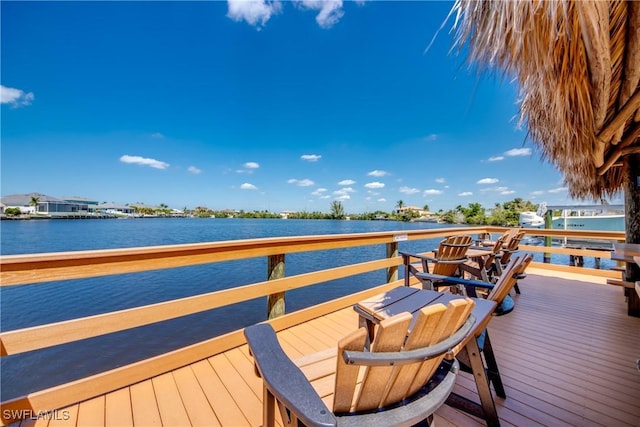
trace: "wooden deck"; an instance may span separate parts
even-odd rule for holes
[[[627,317],[622,288],[585,282],[591,278],[574,276],[570,279],[539,275],[532,269],[528,277],[519,283],[523,294],[516,296],[516,309],[510,314],[492,319],[489,329],[507,395],[506,399],[495,399],[502,426],[640,426],[640,373],[636,368],[636,359],[640,358],[640,318]],[[255,376],[251,358],[245,345],[194,364],[108,394],[58,410],[48,419],[29,420],[15,425],[26,426],[98,425],[102,426],[151,425],[259,426],[262,422],[261,404],[262,394],[261,380]],[[332,347],[339,338],[356,328],[357,317],[353,309],[345,309],[278,333],[286,351],[293,357],[300,357]],[[439,426],[483,426],[484,422],[444,405],[435,415]],[[455,389],[458,393],[474,399],[475,389],[473,378],[461,372]]]

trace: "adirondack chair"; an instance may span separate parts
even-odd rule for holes
[[[507,314],[513,310],[515,304],[513,300],[509,295],[511,290],[522,276],[533,259],[532,254],[526,254],[525,256],[513,258],[508,265],[504,267],[503,272],[499,277],[495,284],[480,280],[470,280],[455,276],[446,277],[429,273],[417,272],[415,276],[422,280],[429,280],[436,281],[442,285],[455,286],[453,285],[462,286],[466,295],[470,297],[477,297],[489,299],[496,301],[498,305],[494,314],[499,315]]]
[[[498,302],[494,313],[497,317],[512,312],[516,304],[509,295],[517,280],[524,272],[533,259],[532,254],[528,254],[523,257],[514,257],[504,269],[503,273],[494,284],[478,280],[469,280],[458,277],[433,277],[432,280],[438,280],[444,283],[448,282],[452,285],[463,285],[467,296],[484,298]],[[477,339],[478,347],[486,362],[486,370],[488,381],[492,384],[497,395],[504,398],[506,395],[488,333],[486,329]],[[456,356],[461,365],[461,369],[466,372],[472,372],[469,359],[462,353]],[[418,273],[418,275],[427,276],[427,273]]]
[[[498,279],[496,275],[499,270],[500,259],[502,254],[503,246],[506,239],[505,234],[496,240],[492,248],[486,250],[487,254],[486,256],[478,257],[478,259],[471,259],[460,265],[460,269],[465,273],[469,274],[480,280],[487,282],[494,282]],[[473,245],[471,248],[474,249]]]
[[[525,234],[525,232],[518,229],[514,229],[519,231],[517,231],[505,242],[505,246],[502,252],[502,256],[500,258],[500,262],[496,264],[497,270],[497,274],[502,274],[503,269],[510,261],[513,253],[519,251],[519,245],[521,241]],[[514,287],[517,294],[520,294],[520,290],[518,285],[517,280],[518,279],[522,279],[527,276],[523,273],[516,279],[516,284],[515,282]]]
[[[284,426],[378,426],[413,425],[426,420],[431,425],[432,415],[446,400],[454,386],[458,365],[455,360],[444,359],[448,352],[463,340],[472,330],[475,319],[470,314],[475,304],[473,300],[460,298],[450,302],[446,308],[443,304],[435,304],[421,309],[414,320],[411,314],[404,312],[381,322],[370,351],[365,351],[367,336],[366,328],[360,328],[340,341],[329,365],[321,357],[319,364],[325,369],[307,365],[302,368],[310,378],[285,354],[272,327],[264,323],[245,328],[245,335],[255,362],[258,374],[263,378],[263,427],[275,426],[275,408],[277,404]],[[333,391],[322,392],[323,386],[334,376]],[[335,369],[326,369],[332,365]]]
[[[412,264],[412,258],[420,259],[423,272],[446,276],[460,276],[460,265],[468,260],[465,255],[472,242],[471,236],[465,235],[448,237],[440,242],[438,249],[434,251],[434,257],[424,256],[426,255],[403,252],[399,253],[403,257],[405,286],[409,286],[411,273],[420,279],[424,289],[434,290],[434,282],[431,280],[423,280],[415,274],[420,271],[416,266]]]

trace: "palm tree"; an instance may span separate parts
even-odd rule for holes
[[[38,196],[31,196],[30,203],[30,205],[34,206],[34,213],[37,213],[37,208],[40,201],[40,197]]]
[[[341,201],[334,200],[331,204],[331,217],[334,219],[343,219],[345,215],[344,210],[344,208]]]
[[[396,203],[396,207],[398,208],[397,213],[399,214],[402,209],[404,205],[404,204],[403,200],[398,200]]]

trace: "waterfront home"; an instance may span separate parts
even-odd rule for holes
[[[62,218],[69,217],[86,216],[90,214],[89,205],[87,202],[78,199],[74,200],[67,200],[54,197],[39,193],[31,193],[27,194],[17,194],[6,196],[0,199],[5,208],[18,208],[23,214],[29,214],[46,218]],[[37,200],[37,205],[32,204],[34,200]]]
[[[111,202],[105,202],[99,204],[98,208],[100,212],[103,212],[108,215],[123,216],[131,216],[135,213],[135,209],[130,206],[119,204]]]

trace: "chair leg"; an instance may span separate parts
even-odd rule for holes
[[[465,347],[468,357],[470,367],[476,383],[477,391],[479,396],[484,417],[488,427],[496,427],[500,425],[492,394],[489,385],[488,370],[484,367],[477,341],[473,338]]]
[[[514,291],[515,289],[516,294],[520,294],[521,293],[517,282],[516,282],[514,286]]]
[[[263,387],[263,427],[275,427],[275,411],[276,403],[274,395],[269,391],[265,384]]]
[[[487,367],[487,376],[489,381],[493,384],[496,395],[502,398],[506,398],[506,394],[504,388],[500,375],[495,357],[489,337],[487,329],[485,331],[485,337],[483,351]]]

